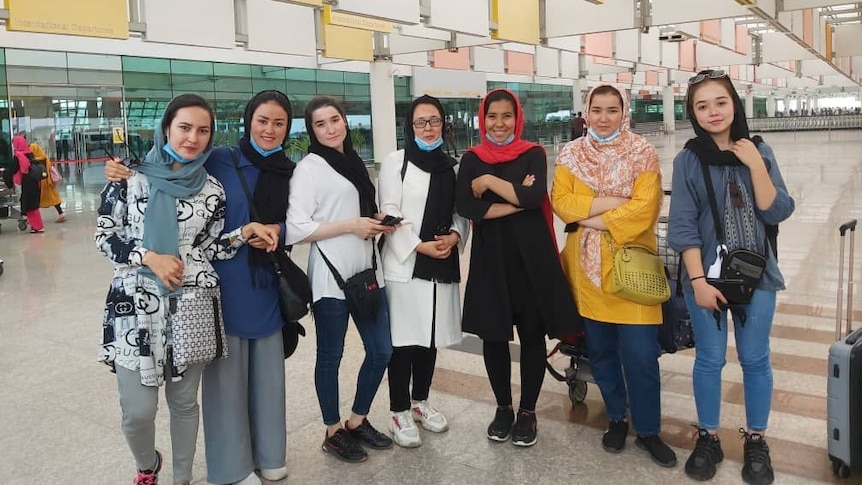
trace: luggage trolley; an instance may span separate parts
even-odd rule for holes
[[[27,221],[20,209],[18,202],[19,195],[15,187],[11,188],[7,188],[1,181],[0,183],[0,220],[7,219],[16,219],[19,230],[23,231],[27,229],[28,225]],[[4,168],[0,168],[0,180],[2,179]],[[0,231],[2,231],[2,224],[0,224]]]
[[[561,338],[548,355],[546,366],[547,371],[558,381],[567,383],[568,389],[568,394],[573,406],[583,402],[587,395],[588,383],[595,383],[591,373],[585,335],[579,334]],[[657,245],[658,253],[664,262],[671,279],[677,277],[680,260],[678,254],[669,247],[667,239],[668,216],[660,216],[657,225]],[[691,347],[690,343],[683,344],[682,342],[691,342],[690,320],[686,319],[677,324],[684,330],[680,332],[674,328],[674,334],[677,338],[679,348]],[[552,365],[550,359],[558,353],[569,358],[569,365],[561,373]],[[679,291],[671,280],[671,290],[673,296]],[[669,196],[671,192],[666,190],[664,196]]]

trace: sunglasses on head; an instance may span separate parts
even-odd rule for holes
[[[711,70],[701,72],[692,77],[688,81],[688,85],[690,86],[701,82],[707,79],[719,79],[727,77],[727,73],[722,70]]]

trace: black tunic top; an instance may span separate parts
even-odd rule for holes
[[[468,152],[461,159],[456,191],[456,204],[458,213],[474,222],[471,259],[464,301],[462,330],[490,341],[511,341],[513,337],[513,314],[538,308],[545,335],[556,338],[582,332],[583,328],[542,210],[543,201],[547,194],[547,165],[544,151],[537,147],[526,152],[513,161],[494,165],[484,163],[474,153]],[[491,174],[512,183],[523,211],[497,219],[482,219],[493,203],[506,203],[505,199],[489,190],[478,200],[472,195],[471,180],[485,174]],[[522,186],[522,182],[527,174],[535,175],[535,181],[531,187]]]

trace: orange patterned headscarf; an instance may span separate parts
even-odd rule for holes
[[[643,136],[633,133],[630,129],[630,114],[629,101],[625,92],[607,84],[603,84],[593,88],[588,94],[585,112],[589,114],[592,97],[596,89],[603,86],[611,86],[618,92],[623,102],[620,135],[611,141],[601,142],[589,134],[565,145],[557,159],[557,163],[566,166],[573,175],[591,188],[595,197],[616,197],[631,198],[636,179],[645,172],[659,172],[660,168],[658,156],[654,148]],[[580,236],[580,268],[596,288],[601,288],[601,246],[604,232],[584,227]]]

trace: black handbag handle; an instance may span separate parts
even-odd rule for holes
[[[231,148],[232,161],[237,174],[249,204],[255,222],[259,222],[260,218],[255,206],[251,192],[247,182],[239,166],[239,159],[235,149]],[[276,272],[280,276],[282,273],[282,269],[275,256],[274,253],[268,253]],[[290,257],[290,247],[288,247],[286,251],[287,256]]]

